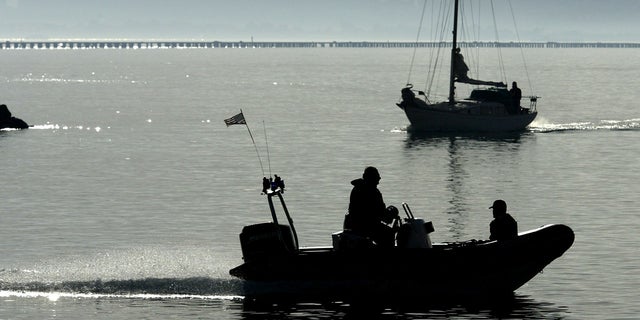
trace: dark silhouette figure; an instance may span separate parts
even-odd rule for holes
[[[456,80],[461,82],[465,82],[469,80],[467,73],[470,70],[464,61],[464,57],[460,52],[460,48],[456,48],[454,54],[454,75],[455,75],[457,79]]]
[[[465,62],[463,56],[460,52],[460,48],[456,48],[453,54],[453,69],[455,81],[463,83],[478,85],[485,85],[499,87],[507,87],[503,82],[499,82],[479,80],[469,78],[467,74],[469,70],[469,68]]]
[[[507,206],[505,201],[501,200],[495,200],[493,204],[489,209],[493,209],[493,214],[494,220],[490,224],[490,240],[498,240],[498,241],[511,239],[516,238],[518,234],[517,227],[517,223],[515,219],[507,212]]]
[[[511,97],[511,105],[508,111],[511,114],[515,114],[519,113],[521,109],[520,102],[522,95],[521,89],[517,87],[517,82],[514,81],[512,84],[512,88],[509,92]]]
[[[390,220],[389,217],[391,210],[387,210],[381,194],[377,187],[381,178],[378,171],[375,167],[367,167],[364,171],[362,178],[356,179],[350,183],[354,186],[351,192],[348,213],[345,217],[344,226],[345,231],[371,239],[376,245],[386,247],[393,247],[395,230],[382,223]]]
[[[27,123],[22,120],[18,118],[13,117],[7,106],[3,103],[0,107],[0,129],[8,128],[17,129],[26,129],[29,127]]]

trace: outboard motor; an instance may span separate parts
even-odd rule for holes
[[[295,252],[296,248],[293,233],[290,227],[286,225],[278,224],[271,222],[245,226],[240,235],[240,241],[244,260],[249,261],[255,258],[269,256],[284,255]]]
[[[272,217],[272,222],[263,223],[245,226],[240,235],[241,248],[245,262],[258,258],[269,256],[274,256],[292,254],[297,252],[299,248],[298,239],[294,225],[283,198],[282,194],[283,190],[280,186],[275,186],[277,187],[264,190],[267,197],[270,210]],[[273,197],[279,198],[283,210],[289,225],[279,224],[274,204]]]

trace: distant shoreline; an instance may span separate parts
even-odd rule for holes
[[[159,41],[155,40],[149,41],[117,40],[75,40],[15,41],[10,40],[0,42],[0,50],[55,49],[175,49],[240,48],[404,48],[427,47],[450,47],[452,42],[412,42],[390,41],[269,41],[258,42],[248,41]],[[640,43],[626,42],[490,42],[459,42],[459,47],[491,47],[514,48],[640,48]]]

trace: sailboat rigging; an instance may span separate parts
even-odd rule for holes
[[[529,96],[529,107],[521,107],[522,92],[517,86],[517,82],[513,80],[511,90],[507,90],[507,85],[501,81],[490,81],[471,78],[467,73],[469,69],[460,51],[458,39],[459,27],[460,0],[455,0],[453,4],[453,14],[452,33],[449,75],[449,86],[448,97],[447,101],[433,102],[428,89],[426,94],[422,91],[418,91],[418,97],[414,92],[412,84],[408,83],[401,91],[402,100],[397,104],[405,113],[411,124],[409,129],[413,131],[451,131],[474,132],[494,132],[517,131],[525,129],[537,116],[537,96]],[[456,99],[456,84],[460,84],[477,86],[466,99]],[[435,68],[428,70],[434,74]]]

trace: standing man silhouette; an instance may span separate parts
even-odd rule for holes
[[[520,101],[522,97],[522,93],[521,89],[517,87],[517,82],[513,81],[515,82],[512,82],[512,88],[509,92],[511,97],[511,105],[509,109],[509,113],[513,114],[520,113],[521,108],[520,103]]]
[[[394,246],[394,233],[392,229],[382,223],[386,218],[386,207],[381,194],[377,187],[381,178],[377,169],[372,166],[365,168],[362,178],[356,179],[350,183],[354,186],[351,192],[348,213],[345,217],[344,226],[344,230],[360,236],[369,238],[375,242],[378,246]]]

